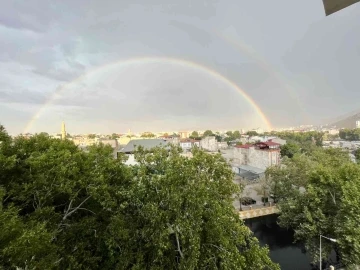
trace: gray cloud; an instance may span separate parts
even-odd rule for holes
[[[46,101],[46,96],[42,93],[31,91],[27,89],[23,89],[19,90],[19,89],[4,90],[0,89],[0,103],[13,103],[34,104],[42,104]]]
[[[360,7],[344,10],[340,15],[325,18],[321,4],[310,0],[301,1],[295,4],[285,0],[280,0],[275,3],[263,3],[261,10],[256,3],[245,1],[167,1],[163,0],[85,1],[80,0],[51,2],[38,0],[29,2],[19,1],[4,1],[0,10],[0,37],[2,41],[0,53],[0,110],[5,112],[4,121],[14,130],[20,130],[11,122],[21,126],[29,117],[20,112],[21,104],[28,104],[31,114],[55,93],[60,93],[36,124],[33,131],[45,130],[63,117],[80,132],[94,128],[99,130],[124,129],[176,129],[212,126],[217,127],[235,126],[239,127],[254,127],[264,125],[257,114],[239,93],[219,81],[193,69],[179,67],[166,64],[118,67],[113,70],[105,68],[93,73],[77,83],[68,84],[80,76],[102,66],[132,58],[154,56],[173,57],[201,64],[227,77],[252,97],[274,125],[279,126],[299,124],[320,121],[323,114],[332,117],[358,108],[359,91],[357,73],[359,60],[359,28]],[[220,37],[223,32],[242,42],[252,53],[238,48]],[[214,28],[221,34],[215,35]]]

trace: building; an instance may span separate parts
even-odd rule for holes
[[[280,144],[273,142],[267,142],[261,142],[253,144],[248,144],[234,147],[233,152],[232,163],[238,165],[247,165],[261,169],[265,169],[270,166],[275,165],[280,165]]]
[[[360,128],[360,120],[357,120],[356,123],[356,128]]]
[[[228,143],[226,142],[217,142],[217,149],[227,149],[228,147]]]
[[[102,143],[102,144],[111,146],[113,149],[117,149],[118,147],[118,141],[115,139],[100,139],[96,142],[98,143]]]
[[[74,136],[72,139],[75,145],[82,147],[85,147],[93,145],[97,142],[96,138],[91,138],[80,136]]]
[[[181,148],[185,151],[187,151],[193,148],[194,147],[200,147],[200,142],[201,142],[200,140],[188,139],[184,139],[180,140],[180,144],[179,142]]]
[[[200,142],[200,147],[205,150],[212,152],[214,152],[218,150],[218,147],[217,142],[215,136],[210,136],[203,138]]]
[[[184,139],[189,138],[189,132],[185,131],[180,131],[179,133],[180,139]]]
[[[265,176],[265,169],[261,169],[247,165],[239,165],[235,166],[232,166],[232,169],[235,174],[243,180],[245,180],[252,181],[257,180]]]
[[[136,159],[135,158],[134,153],[137,147],[143,147],[145,150],[149,150],[155,147],[164,146],[168,146],[169,143],[165,140],[161,139],[138,139],[136,140],[131,140],[124,148],[119,151],[118,152],[118,153],[122,153],[126,155],[128,158],[126,162],[124,163],[127,165],[136,165],[137,163]]]
[[[64,140],[66,139],[66,130],[64,121],[62,122],[61,135],[61,139]]]
[[[286,140],[285,140],[278,138],[272,138],[267,141],[272,142],[282,145],[281,146],[286,144]]]

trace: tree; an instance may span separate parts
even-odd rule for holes
[[[240,139],[241,137],[241,135],[239,131],[237,130],[233,132],[233,137],[236,139]]]
[[[201,137],[200,137],[198,132],[197,131],[193,131],[190,136],[191,139],[201,139]]]
[[[111,139],[115,140],[113,139],[117,139],[121,137],[117,134],[115,133],[112,133],[111,138]]]
[[[144,138],[152,138],[156,137],[155,134],[154,134],[150,132],[145,132],[141,134],[141,137]]]
[[[90,146],[87,152],[83,152],[69,140],[57,140],[40,134],[28,139],[18,137],[0,146],[0,268],[7,269],[21,268],[26,269],[207,269],[279,269],[269,258],[267,249],[259,246],[258,242],[235,213],[232,204],[232,195],[238,192],[232,181],[234,175],[221,155],[211,155],[194,148],[192,160],[181,156],[181,150],[177,147],[146,150],[139,148],[135,155],[139,164],[131,167],[124,165],[124,156],[114,160],[111,147],[102,145]],[[6,137],[6,133],[0,131],[0,137]]]
[[[354,151],[354,154],[357,162],[360,163],[360,149],[358,149]]]
[[[199,137],[199,135],[197,131],[193,131],[191,134],[192,137]]]
[[[48,136],[50,135],[46,132],[41,132],[39,134],[44,136]]]
[[[285,140],[294,142],[299,144],[302,149],[305,145],[308,149],[309,144],[313,144],[314,141],[316,146],[322,146],[322,144],[324,133],[315,131],[305,132],[296,133],[288,131],[283,131],[285,132],[272,132],[272,134],[270,135],[276,136],[280,138]]]
[[[217,142],[222,142],[223,140],[222,136],[218,135],[215,135],[215,138]]]
[[[357,244],[360,240],[360,233],[356,228],[360,218],[357,199],[360,195],[358,187],[360,183],[360,166],[351,162],[347,152],[337,149],[327,149],[317,148],[310,153],[304,154],[295,154],[292,159],[286,158],[281,166],[273,167],[267,170],[267,175],[272,183],[272,189],[276,194],[281,212],[279,219],[279,226],[295,229],[295,238],[304,242],[314,261],[318,261],[319,257],[318,240],[320,234],[337,239],[336,246],[331,242],[324,242],[322,257],[326,259],[333,247],[339,258],[346,266],[350,266],[360,259],[360,248]]]
[[[254,190],[258,193],[257,194],[262,196],[263,205],[265,206],[271,193],[270,194],[271,188],[271,181],[269,181],[269,178],[265,177],[261,177],[259,180],[258,186],[254,188],[256,189]]]
[[[282,157],[286,156],[290,158],[292,158],[296,153],[300,153],[300,147],[295,143],[289,142],[279,148],[282,150],[280,152]]]
[[[339,131],[339,137],[344,140],[352,141],[356,141],[360,140],[360,128],[355,128],[357,129],[343,129]]]
[[[253,136],[258,136],[258,133],[255,131],[249,131],[246,133],[247,135],[252,137]]]
[[[262,269],[266,265],[258,258],[263,256],[258,248],[254,249],[251,257],[256,261],[254,263],[249,261],[250,249],[246,248],[243,243],[231,240],[234,234],[236,239],[245,239],[239,236],[243,233],[241,222],[235,225],[238,221],[238,215],[233,211],[231,195],[236,193],[236,187],[232,182],[233,175],[225,160],[219,155],[211,156],[197,149],[193,149],[193,159],[187,159],[181,156],[176,148],[171,148],[170,155],[163,149],[159,149],[150,153],[140,150],[136,157],[141,162],[139,170],[142,182],[136,186],[142,191],[146,185],[148,192],[134,192],[144,197],[137,199],[143,202],[143,214],[139,208],[139,217],[144,216],[153,219],[152,224],[147,227],[148,235],[139,235],[135,242],[140,242],[144,239],[151,243],[158,243],[155,251],[151,245],[151,252],[154,256],[147,265],[155,267],[158,261],[167,269],[172,269],[180,263],[180,267],[186,269],[202,268],[249,269]],[[173,241],[173,248],[165,241],[159,228],[165,228],[165,231],[170,231],[170,237]],[[171,248],[167,253],[173,250],[170,257],[159,256],[154,254],[164,254],[163,246]],[[137,219],[130,223],[138,226],[137,231],[143,231],[141,227],[144,223]],[[161,205],[155,219],[150,209],[157,205]],[[181,190],[179,193],[173,192],[169,194],[168,188],[174,191]],[[141,245],[139,249],[144,251],[148,248]],[[253,246],[252,239],[248,243]],[[276,267],[268,261],[271,267]],[[245,264],[240,263],[244,258]],[[236,222],[229,222],[232,218]],[[242,252],[238,252],[239,248]]]
[[[96,137],[96,135],[94,134],[89,134],[88,137],[90,139],[95,139]]]
[[[213,136],[213,132],[211,130],[207,130],[203,133],[203,137],[212,136]]]

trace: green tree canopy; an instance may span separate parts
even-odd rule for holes
[[[240,139],[241,137],[241,135],[239,131],[237,130],[233,132],[233,137],[236,139]]]
[[[133,166],[124,165],[125,158],[114,159],[111,147],[102,145],[88,147],[87,152],[83,152],[70,141],[53,139],[43,135],[36,135],[29,139],[18,137],[0,149],[0,268],[7,269],[21,268],[26,269],[250,269],[279,269],[269,258],[267,249],[259,246],[258,242],[236,214],[232,205],[232,195],[239,192],[233,182],[233,173],[221,155],[209,155],[195,148],[192,159],[183,157],[179,148],[156,148],[149,151],[139,148],[135,155],[140,164]],[[1,138],[6,136],[6,131],[0,131]]]
[[[96,138],[96,134],[89,134],[88,137],[90,139],[95,139]]]
[[[339,137],[344,140],[353,141],[359,141],[360,139],[360,128],[356,128],[358,129],[343,129],[339,131]]]
[[[317,146],[322,146],[322,144],[324,133],[322,132],[313,131],[305,132],[300,132],[285,131],[281,132],[272,132],[271,135],[276,136],[280,137],[279,138],[297,143],[302,147],[300,148],[309,148],[309,144],[313,144]]]
[[[211,130],[207,130],[203,133],[203,137],[212,136],[213,136],[213,132]]]
[[[258,136],[259,134],[255,131],[249,131],[245,133],[249,136]]]
[[[300,153],[301,150],[299,145],[296,143],[289,142],[284,145],[280,146],[281,150],[280,152],[282,157],[286,156],[290,158],[292,158],[296,153]]]
[[[357,162],[360,163],[360,149],[358,149],[354,151],[354,154]]]
[[[113,134],[112,132],[111,139],[117,139],[121,137],[118,135],[119,134],[114,133]]]
[[[339,149],[328,149],[316,148],[312,152],[303,154],[296,154],[290,159],[286,157],[281,166],[268,168],[266,174],[271,184],[272,192],[278,201],[281,212],[279,219],[280,226],[294,229],[296,239],[304,241],[307,249],[313,257],[315,263],[319,258],[319,234],[338,239],[336,244],[324,241],[323,258],[327,258],[333,247],[343,263],[348,266],[357,263],[360,258],[360,234],[357,229],[360,218],[360,209],[357,201],[360,196],[360,190],[356,187],[360,186],[360,167],[350,161],[348,153]]]
[[[155,134],[154,134],[150,132],[145,132],[141,134],[141,137],[144,138],[152,138],[156,137]]]
[[[193,131],[190,136],[190,138],[195,139],[200,138],[199,133],[197,131]]]

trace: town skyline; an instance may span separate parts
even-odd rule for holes
[[[72,126],[68,124],[68,122],[63,121],[57,124],[57,129],[54,128],[46,130],[41,130],[33,132],[27,132],[30,134],[38,134],[44,132],[50,134],[62,134],[62,123],[65,123],[66,127],[66,133],[71,134],[99,134],[110,135],[114,133],[121,134],[125,135],[129,133],[136,134],[140,134],[148,132],[159,134],[164,133],[169,133],[169,135],[174,133],[185,132],[194,132],[192,131],[203,132],[209,130],[216,132],[237,131],[241,131],[245,132],[250,131],[260,131],[260,133],[267,132],[283,130],[288,130],[305,127],[312,127],[315,125],[305,125],[282,127],[274,128],[270,130],[267,130],[259,127],[255,128],[242,128],[237,127],[219,128],[214,127],[200,128],[196,128],[170,129],[157,130],[153,129],[143,129],[133,130],[129,128],[128,129],[112,130],[108,132],[103,132],[95,130],[83,132],[75,132],[72,128]],[[26,134],[25,132],[15,133],[8,132],[12,135]]]

